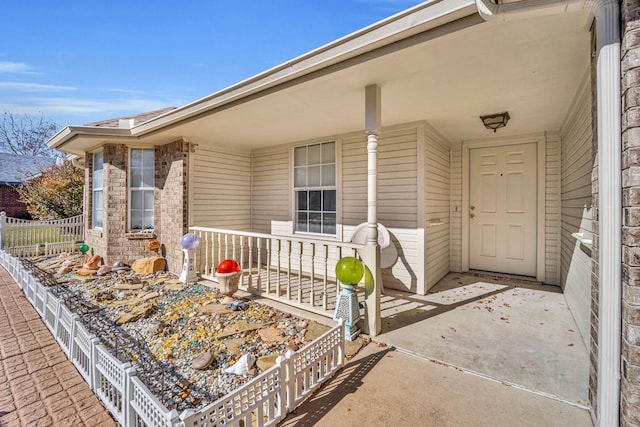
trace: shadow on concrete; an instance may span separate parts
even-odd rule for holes
[[[355,393],[362,384],[363,378],[390,352],[394,350],[393,346],[364,357],[356,361],[351,362],[340,370],[333,378],[328,381],[306,401],[298,408],[288,415],[280,425],[302,427],[315,425],[337,405],[342,399],[351,394]]]

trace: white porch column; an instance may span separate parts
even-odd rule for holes
[[[621,232],[622,228],[621,137],[620,52],[620,22],[618,1],[610,0],[595,2],[591,5],[594,10],[596,18],[597,58],[597,95],[599,199],[598,204],[599,246],[598,251],[599,273],[598,360],[598,390],[597,394],[598,426],[617,426],[619,422],[620,383],[621,310],[622,286],[621,271],[622,265]]]
[[[362,254],[363,260],[371,272],[374,280],[373,289],[369,294],[365,294],[365,313],[363,331],[373,336],[379,334],[381,330],[380,302],[382,282],[380,267],[380,248],[378,244],[377,213],[377,164],[378,136],[381,126],[381,88],[377,85],[370,85],[365,88],[365,129],[367,136],[368,168],[368,178],[367,219],[368,227],[365,248]]]

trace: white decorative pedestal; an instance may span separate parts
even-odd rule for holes
[[[187,284],[197,282],[198,278],[195,271],[195,250],[183,249],[184,255],[184,259],[182,272],[179,278],[180,282]]]
[[[360,319],[360,312],[357,294],[355,291],[355,286],[341,284],[341,290],[339,293],[336,303],[333,320],[338,321],[343,318],[345,326],[345,338],[350,341],[352,341],[358,336],[361,331],[357,324]]]

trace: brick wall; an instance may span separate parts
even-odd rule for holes
[[[0,212],[4,211],[7,217],[26,219],[31,219],[26,207],[19,199],[19,195],[15,186],[2,184],[0,186]]]
[[[182,262],[182,254],[180,242],[181,237],[187,232],[188,221],[187,214],[187,197],[188,183],[187,174],[189,147],[189,143],[182,141],[172,143],[157,147],[155,153],[156,173],[155,180],[156,186],[155,209],[155,227],[167,251],[166,256],[170,271],[177,273],[181,272]]]
[[[622,371],[621,386],[621,426],[640,426],[640,0],[623,0],[621,4],[622,20],[622,40],[621,47],[622,69],[622,122],[623,212],[623,259],[622,336],[621,367]]]
[[[182,254],[179,242],[187,227],[187,167],[189,143],[178,141],[166,145],[155,147],[155,162],[154,233],[129,233],[128,216],[128,177],[129,151],[127,145],[117,144],[107,144],[103,145],[104,161],[103,172],[104,182],[103,193],[105,198],[103,225],[103,229],[94,229],[91,222],[92,155],[87,152],[85,168],[86,232],[85,241],[99,255],[103,256],[107,264],[112,264],[117,261],[133,262],[137,258],[154,255],[145,248],[149,240],[156,238],[166,246],[166,256],[169,270],[179,274],[182,264]]]

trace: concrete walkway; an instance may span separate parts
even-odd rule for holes
[[[366,347],[315,394],[287,417],[281,425],[289,427],[318,426],[336,427],[365,426],[374,426],[485,427],[518,427],[522,426],[541,427],[593,427],[588,410],[480,377],[379,345],[374,342]]]
[[[0,267],[0,426],[118,426],[116,423],[60,348],[46,326],[7,271]]]

